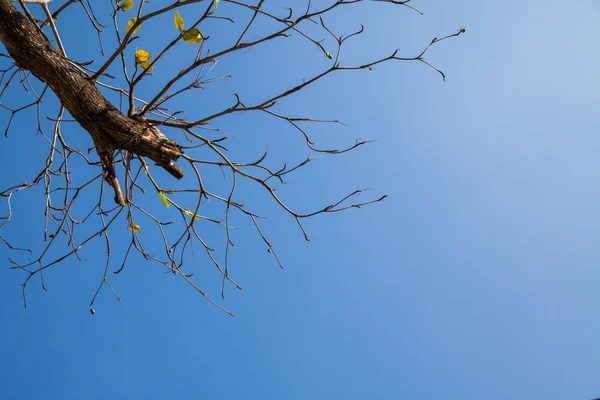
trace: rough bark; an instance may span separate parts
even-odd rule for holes
[[[150,159],[180,180],[183,176],[183,170],[173,163],[183,152],[176,142],[168,140],[164,134],[143,119],[128,118],[118,110],[103,96],[94,83],[80,73],[66,57],[53,47],[34,25],[17,10],[10,0],[0,0],[0,40],[20,68],[28,70],[41,81],[49,85],[62,104],[72,116],[90,135],[103,166],[106,181],[115,189],[115,201],[120,204],[124,203],[115,175],[114,154],[115,150],[127,150]]]

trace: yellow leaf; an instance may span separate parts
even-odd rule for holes
[[[141,49],[136,51],[135,55],[135,59],[136,63],[140,65],[143,68],[149,71],[153,71],[155,69],[149,65],[152,63],[148,60],[150,60],[152,56],[150,53],[144,50]],[[147,168],[144,164],[144,168],[147,175],[148,173]]]
[[[133,6],[133,1],[131,0],[124,0],[122,4],[121,3],[120,8],[122,11],[131,10]],[[120,2],[120,1],[116,3],[119,4]]]
[[[181,18],[179,13],[177,12],[175,12],[174,18],[174,22],[176,27],[180,32],[183,31],[184,27],[184,20]]]
[[[200,220],[201,218],[201,217],[192,213],[192,211],[186,208],[185,210],[184,208],[184,212],[189,216],[192,217],[197,220]]]
[[[169,194],[173,194],[174,192],[175,191],[168,189],[170,190],[165,190],[165,193]]]
[[[158,192],[158,194],[160,198],[164,204],[167,208],[170,208],[171,205],[168,199],[162,192]]]
[[[149,61],[151,59],[152,55],[146,51],[141,49],[136,51],[135,56],[136,63],[140,63],[145,61]]]
[[[200,32],[197,28],[193,28],[193,29],[188,30],[183,33],[183,38],[187,43],[192,44],[201,42],[204,38]]]
[[[148,169],[147,164],[143,163],[143,165],[144,171],[146,175],[149,175],[149,173]]]
[[[129,33],[129,32],[137,20],[137,19],[135,16],[128,21],[126,32]],[[140,29],[142,25],[140,23],[132,32],[132,34],[134,34]]]
[[[138,234],[140,233],[140,226],[137,224],[130,224],[129,229],[135,233]]]
[[[326,55],[329,59],[333,59],[333,57],[331,53],[327,51],[326,54]]]
[[[216,0],[215,3],[215,10],[216,10],[219,4],[220,0]]]
[[[151,63],[148,61],[144,61],[139,63],[139,65],[143,68],[149,71],[149,72],[155,70],[153,69],[155,68],[150,66]]]

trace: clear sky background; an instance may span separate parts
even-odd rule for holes
[[[100,245],[89,249],[85,263],[70,261],[47,272],[48,292],[42,292],[37,281],[30,285],[27,310],[22,307],[20,284],[25,277],[6,262],[0,272],[0,399],[327,399],[588,400],[600,396],[600,118],[598,114],[600,3],[592,1],[414,1],[425,15],[379,3],[347,8],[329,21],[346,33],[363,22],[368,31],[345,51],[349,63],[388,53],[396,47],[411,56],[431,39],[467,27],[467,34],[432,48],[427,58],[447,73],[448,82],[420,63],[390,63],[368,71],[338,74],[282,103],[279,110],[319,118],[340,118],[348,127],[310,126],[313,136],[322,143],[352,144],[356,137],[378,141],[344,156],[323,158],[292,177],[279,193],[300,211],[323,205],[357,187],[372,188],[372,197],[390,194],[385,202],[359,210],[318,217],[306,223],[312,242],[306,243],[292,220],[274,210],[265,225],[286,267],[281,271],[249,228],[236,233],[232,274],[246,291],[229,290],[227,307],[237,315],[230,318],[158,265],[137,261],[111,281],[127,305],[123,308],[107,291],[101,292],[93,317],[87,307],[102,275],[104,250]],[[209,110],[231,101],[234,89],[250,102],[296,84],[330,62],[310,46],[291,47],[282,42],[259,47],[219,65],[223,74],[233,72],[233,79],[200,93],[190,104]],[[307,155],[294,133],[267,119],[250,115],[219,121],[239,153],[259,142],[284,159],[300,160]],[[40,165],[45,142],[30,129],[31,121],[21,117],[18,128],[0,145],[3,187],[29,179]],[[74,7],[57,22],[72,57],[97,49],[81,10]],[[6,228],[20,246],[41,238],[39,198],[24,199],[20,206],[25,217]],[[180,65],[176,58],[148,79],[148,94]],[[268,212],[274,206],[268,199],[249,188],[247,201]],[[139,44],[149,48],[161,29],[147,29]],[[213,277],[200,283],[217,298],[221,282]],[[210,36],[218,37],[227,27],[215,24]],[[30,154],[19,150],[25,144],[37,144]],[[39,164],[19,171],[17,167],[34,160]],[[128,238],[126,226],[112,238]],[[210,267],[203,259],[194,273]],[[83,132],[71,126],[73,140]],[[8,257],[8,249],[0,247],[0,256]],[[79,40],[89,32],[90,43]],[[185,54],[184,45],[173,54]]]

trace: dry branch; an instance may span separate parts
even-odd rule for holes
[[[341,123],[336,120],[320,120],[299,116],[289,116],[277,111],[277,103],[334,73],[367,69],[384,62],[399,61],[420,62],[445,75],[424,58],[432,46],[446,39],[460,35],[464,30],[431,41],[414,57],[401,56],[398,50],[354,66],[342,63],[342,49],[347,41],[363,33],[364,26],[347,35],[339,35],[325,23],[325,17],[341,7],[370,2],[415,9],[408,0],[333,0],[318,10],[308,0],[300,14],[289,8],[281,15],[266,8],[265,1],[220,0],[249,14],[236,35],[209,48],[208,35],[200,44],[196,57],[172,76],[149,100],[140,98],[135,92],[159,60],[168,57],[171,49],[185,40],[183,31],[168,42],[143,69],[135,62],[132,74],[128,69],[127,50],[136,39],[136,27],[190,6],[204,7],[188,25],[187,29],[201,29],[207,20],[214,19],[237,23],[227,15],[216,15],[216,0],[177,0],[145,13],[143,0],[131,12],[136,18],[124,35],[119,29],[118,16],[124,9],[125,0],[111,1],[116,48],[98,63],[81,63],[68,58],[53,20],[72,4],[79,3],[100,39],[104,29],[90,3],[79,0],[65,0],[52,15],[44,8],[46,21],[34,19],[25,3],[47,3],[43,0],[18,0],[23,14],[8,0],[0,0],[0,39],[9,54],[0,53],[0,59],[9,59],[10,65],[0,71],[0,101],[10,83],[18,80],[24,90],[34,94],[35,100],[18,107],[0,106],[11,113],[6,130],[7,136],[15,114],[35,109],[38,117],[38,130],[50,145],[44,168],[31,181],[8,188],[0,193],[7,201],[7,215],[0,218],[1,229],[13,218],[12,202],[18,194],[43,184],[46,199],[45,206],[44,247],[37,253],[13,245],[1,235],[0,244],[12,251],[31,256],[25,261],[10,259],[12,267],[27,273],[23,288],[24,299],[27,282],[39,275],[44,289],[44,271],[71,258],[81,260],[80,250],[96,238],[103,238],[107,256],[101,280],[90,305],[90,310],[104,285],[121,301],[107,277],[114,257],[109,233],[117,221],[124,221],[130,232],[124,256],[118,262],[114,274],[122,272],[133,253],[164,266],[168,271],[181,277],[215,306],[222,308],[191,280],[193,274],[182,271],[194,244],[199,245],[222,278],[221,296],[225,299],[225,282],[242,289],[231,277],[229,263],[233,242],[231,233],[233,217],[247,217],[278,265],[283,267],[273,245],[259,224],[260,216],[237,199],[238,180],[251,183],[297,223],[306,241],[309,237],[301,222],[306,218],[360,207],[383,200],[386,196],[353,202],[364,190],[359,189],[316,210],[296,211],[278,195],[274,184],[283,183],[288,174],[297,172],[320,156],[346,153],[369,142],[361,139],[349,147],[321,148],[310,138],[305,123]],[[331,62],[325,69],[278,93],[272,93],[254,104],[247,104],[237,93],[233,104],[209,115],[187,119],[181,112],[171,112],[164,106],[182,94],[231,76],[214,76],[214,69],[220,59],[276,39],[284,39],[295,35],[313,45]],[[243,112],[258,112],[282,121],[301,136],[311,154],[302,161],[281,167],[270,165],[266,152],[250,162],[231,159],[224,144],[227,137],[213,124],[223,117]],[[98,160],[69,145],[62,133],[65,110],[91,137]],[[163,221],[139,204],[137,197],[148,192],[156,192],[164,204],[180,217],[179,230],[168,230],[173,221]],[[45,134],[40,120],[42,99],[53,92],[63,106],[53,120],[52,134]],[[149,159],[177,179],[183,178],[185,172],[173,162],[179,160],[191,171],[181,189],[169,190],[155,176]],[[200,232],[199,224],[210,224],[224,230],[223,256],[219,257]],[[201,168],[217,168],[231,178],[229,188],[222,192],[214,191],[201,174]],[[140,219],[150,221],[160,236],[162,249],[147,250],[142,242]],[[99,200],[94,204],[88,204],[83,218],[76,218],[73,210],[80,193],[95,191]],[[74,157],[95,173],[84,182],[72,182],[71,163]],[[263,19],[279,27],[262,35],[252,36],[247,33]],[[327,52],[322,38],[314,38],[305,27],[316,25],[335,46]],[[178,129],[188,142],[185,147],[167,138],[161,129]],[[205,204],[209,199],[225,207],[222,215],[205,215]],[[101,227],[89,235],[77,235],[78,228],[95,219]],[[124,101],[127,112],[111,103],[103,93],[116,92]],[[58,256],[50,257],[59,237],[66,238],[67,248]],[[119,70],[126,85],[106,84],[114,70]],[[117,206],[104,200],[104,181],[110,186]],[[59,50],[55,48],[43,31],[49,22]],[[213,159],[200,159],[193,151],[198,148],[206,150]],[[29,80],[36,77],[45,86],[38,94]],[[191,194],[195,198],[193,205],[183,206]]]

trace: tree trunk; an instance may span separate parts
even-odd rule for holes
[[[0,0],[0,40],[20,68],[28,70],[41,81],[49,85],[61,103],[78,123],[89,133],[102,163],[106,181],[115,189],[115,201],[121,205],[125,204],[119,189],[115,174],[114,157],[115,150],[127,150],[139,155],[147,157],[179,179],[183,177],[183,171],[172,162],[183,154],[179,145],[173,141],[168,140],[164,134],[146,121],[126,117],[103,96],[93,82],[83,76],[63,54],[52,46],[39,30],[12,5],[10,0]]]

